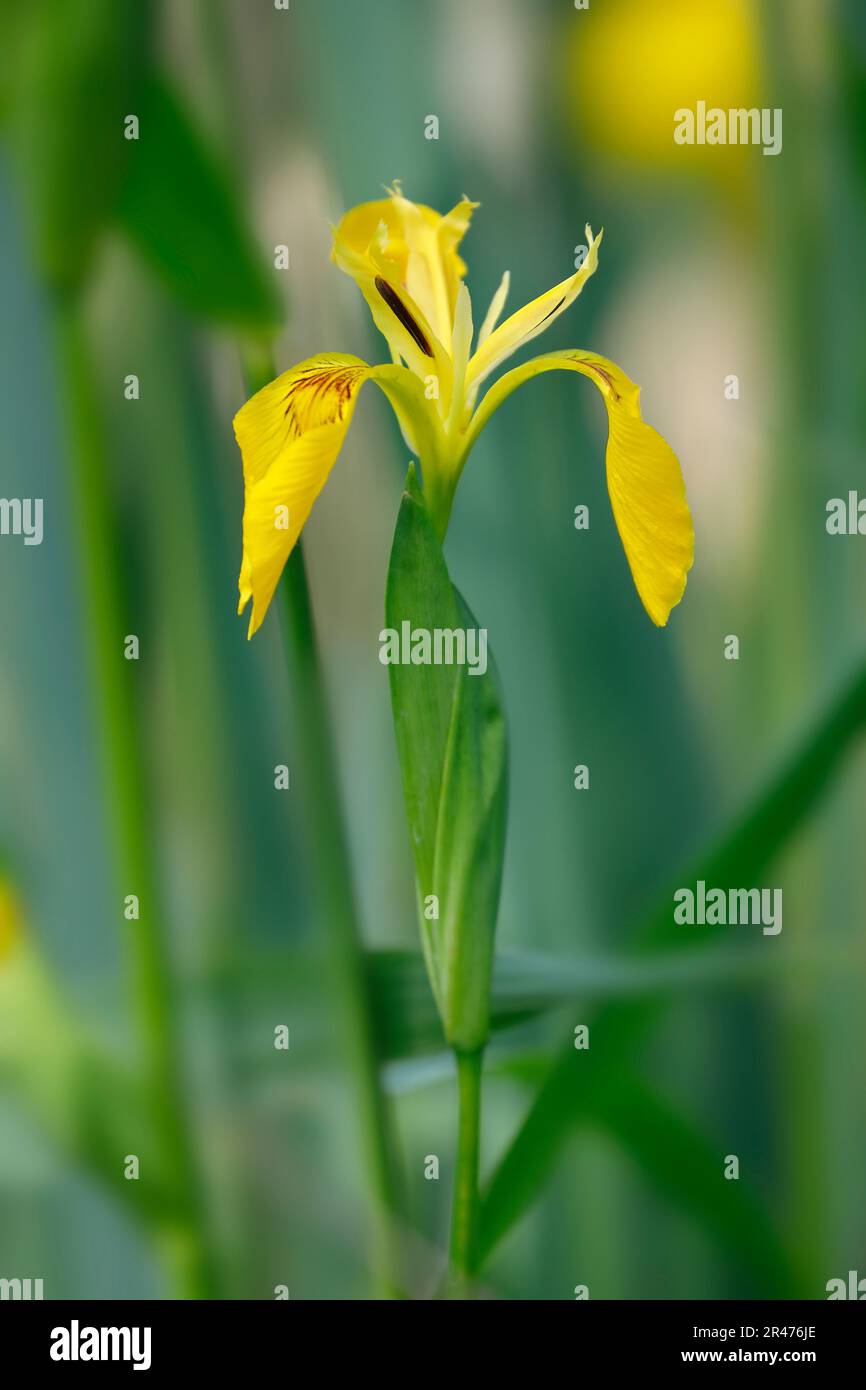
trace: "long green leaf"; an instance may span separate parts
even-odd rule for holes
[[[135,141],[119,203],[120,222],[137,248],[169,288],[192,311],[234,328],[267,334],[278,327],[282,316],[273,273],[268,272],[251,236],[229,178],[207,146],[179,98],[163,78],[149,78],[142,98],[139,139]]]
[[[468,673],[466,666],[457,670],[451,724],[442,777],[434,868],[433,890],[440,904],[443,960],[442,970],[449,1041],[468,1048],[480,1045],[487,1038],[495,932],[504,860],[507,801],[507,738],[497,673],[489,655],[490,666],[482,677]],[[478,630],[478,623],[455,588],[458,625],[465,630]]]
[[[98,237],[114,209],[125,166],[134,144],[124,138],[124,118],[137,112],[152,7],[149,0],[125,4],[114,0],[30,0],[29,4],[10,7],[3,24],[5,66],[3,100],[12,152],[22,183],[30,223],[32,247],[38,269],[52,287],[66,293],[78,287],[88,272]]]
[[[487,669],[470,670],[467,663],[393,660],[389,666],[393,717],[416,874],[422,943],[431,983],[449,1044],[470,1050],[483,1044],[488,1034],[490,975],[504,851],[507,792],[507,748],[498,679],[489,652]],[[395,531],[386,594],[386,623],[401,644],[416,633],[465,633],[479,627],[449,577],[435,528],[411,467]]]
[[[635,1076],[621,1076],[615,1086],[594,1091],[590,1118],[603,1122],[654,1185],[678,1207],[696,1216],[702,1229],[746,1267],[758,1283],[757,1296],[793,1297],[804,1289],[801,1279],[746,1175],[728,1179],[723,1174],[723,1147],[709,1143],[683,1115]]]
[[[592,1051],[576,1052],[570,1040],[539,1090],[527,1116],[491,1179],[483,1204],[481,1250],[486,1257],[535,1198],[575,1121],[591,1111],[609,1078],[620,1075],[659,1014],[659,999],[637,999],[607,1005],[592,1023]],[[753,884],[816,807],[836,772],[854,736],[866,726],[866,665],[861,665],[840,695],[823,714],[783,768],[705,856],[675,879],[678,885],[701,879],[720,888]],[[672,889],[661,900],[639,937],[639,946],[647,951],[665,944],[683,947],[711,939],[724,928],[689,928],[687,934],[672,925]]]
[[[669,953],[647,960],[635,954],[627,957],[563,957],[530,952],[496,952],[491,993],[491,1030],[496,1034],[549,1011],[580,1001],[683,993],[697,986],[722,987],[749,981],[762,981],[778,972],[779,963],[755,948]],[[366,955],[375,1004],[380,1056],[387,1062],[435,1052],[444,1046],[441,1028],[421,954],[407,950],[374,950]],[[250,962],[255,977],[271,983],[275,990],[297,976],[298,964]],[[816,963],[787,951],[781,963],[786,971],[813,968]],[[231,982],[236,988],[247,974],[242,963]]]

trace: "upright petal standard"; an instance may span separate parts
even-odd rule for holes
[[[600,240],[586,227],[588,253],[576,272],[500,322],[509,288],[507,271],[483,321],[473,353],[473,311],[458,248],[477,205],[464,198],[446,215],[409,201],[396,185],[386,198],[348,211],[333,232],[333,259],[356,281],[390,350],[392,363],[373,367],[356,357],[335,353],[314,357],[287,371],[250,399],[236,415],[234,425],[243,460],[245,496],[239,612],[252,600],[249,637],[261,626],[286,562],[340,451],[361,385],[375,380],[391,403],[410,448],[419,456],[427,503],[441,541],[445,534],[459,477],[476,439],[496,409],[517,387],[542,372],[561,368],[589,377],[603,394],[608,413],[607,481],[614,517],[638,594],[654,624],[662,627],[683,594],[694,551],[693,528],[678,460],[663,438],[641,418],[638,387],[615,363],[583,349],[537,356],[498,378],[476,406],[479,389],[497,368],[569,308],[597,268]]]

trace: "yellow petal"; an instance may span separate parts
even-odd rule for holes
[[[568,351],[543,355],[507,373],[490,388],[476,412],[466,438],[464,459],[492,414],[517,387],[538,374],[555,369],[573,370],[590,378],[601,391],[607,408],[609,433],[606,455],[607,484],[614,516],[638,594],[655,625],[664,626],[673,607],[681,600],[694,556],[694,532],[682,474],[676,456],[664,439],[641,418],[638,387],[614,362],[587,351]]]
[[[239,614],[253,600],[248,636],[252,637],[262,623],[285,564],[338,455],[353,414],[360,387],[371,378],[381,387],[429,468],[435,469],[443,451],[438,415],[426,403],[422,382],[399,366],[370,367],[359,358],[341,353],[312,357],[285,372],[245,403],[233,421],[242,456],[245,490],[243,526],[243,555],[239,580]]]
[[[450,353],[434,332],[426,316],[402,284],[398,267],[382,255],[358,257],[354,251],[348,251],[335,240],[335,258],[340,267],[354,278],[366,301],[376,326],[387,340],[394,363],[403,362],[422,381],[435,377],[443,408],[447,408],[451,398],[452,372]]]
[[[253,599],[249,637],[261,626],[283,568],[336,459],[352,415],[357,394],[370,369],[358,358],[336,354],[312,358],[289,370],[249,399],[234,418],[234,428],[243,459],[245,498],[239,612]]]
[[[334,231],[333,258],[344,272],[354,278],[363,294],[377,327],[387,340],[394,362],[403,362],[422,380],[436,379],[443,416],[450,411],[453,381],[451,342],[457,296],[466,267],[456,251],[476,205],[465,199],[445,216],[405,198],[397,186],[388,199],[360,205],[346,214]]]
[[[474,391],[487,376],[508,357],[543,331],[574,302],[586,282],[597,268],[599,247],[603,233],[594,238],[589,226],[585,230],[589,252],[580,267],[574,274],[517,311],[486,337],[470,361],[467,376],[467,390]]]
[[[478,348],[483,345],[496,327],[504,307],[510,287],[510,271],[505,271],[498,287],[492,299],[478,336]]]
[[[398,185],[387,199],[361,205],[349,211],[334,230],[334,257],[341,268],[360,281],[360,276],[379,273],[397,289],[405,292],[415,311],[425,319],[433,335],[445,346],[450,342],[458,291],[466,268],[456,249],[467,229],[476,204],[464,199],[445,215],[404,197]]]
[[[465,400],[464,385],[473,334],[473,320],[470,294],[465,284],[461,284],[455,314],[455,320],[452,344],[454,383],[451,406],[447,428],[451,431],[456,430],[460,424]]]

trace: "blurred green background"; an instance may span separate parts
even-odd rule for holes
[[[494,1038],[484,1087],[485,1291],[492,1298],[563,1299],[584,1283],[593,1298],[825,1297],[826,1280],[866,1266],[864,885],[865,539],[826,535],[825,502],[864,484],[866,16],[856,0],[590,0],[294,0],[284,12],[268,0],[2,0],[0,295],[4,304],[1,495],[44,498],[43,545],[0,537],[0,1278],[43,1278],[46,1298],[195,1296],[345,1298],[374,1296],[370,1186],[358,1116],[355,1045],[345,1028],[346,973],[325,916],[328,847],[309,845],[304,785],[276,792],[273,767],[303,759],[305,738],[274,612],[252,645],[235,615],[243,485],[230,419],[247,394],[240,365],[336,350],[386,360],[355,287],[330,264],[330,222],[399,177],[408,196],[445,211],[464,193],[482,204],[464,246],[477,321],[507,267],[514,308],[569,274],[586,220],[606,231],[598,274],[543,346],[594,348],[642,383],[644,414],[680,455],[696,524],[696,568],[667,630],[654,630],[633,591],[605,495],[603,409],[594,392],[554,372],[512,398],[479,443],[460,487],[446,550],[452,576],[489,632],[505,690],[513,767]],[[384,668],[377,661],[389,548],[408,456],[382,399],[369,393],[304,537],[367,958],[353,985],[373,1022],[395,1137],[403,1292],[428,1298],[442,1274],[455,1115],[453,1074],[417,958],[414,892]],[[671,928],[673,886],[710,883],[783,888],[784,930]],[[783,108],[783,152],[674,145],[673,110],[706,104]],[[574,791],[575,764],[590,766],[590,790]],[[140,638],[139,662],[122,660],[126,634]],[[577,504],[590,506],[590,531],[573,530]],[[739,661],[723,659],[726,635],[740,636]],[[723,1179],[728,1154],[740,1156],[740,1181]],[[140,116],[139,140],[123,139],[127,115]],[[289,247],[289,270],[273,269],[275,246]],[[124,898],[135,893],[142,918],[125,920]],[[569,1042],[589,1022],[589,1052]]]

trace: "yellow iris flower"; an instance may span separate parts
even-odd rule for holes
[[[288,370],[248,400],[235,417],[234,426],[243,461],[245,496],[239,614],[252,598],[249,637],[261,626],[285,564],[340,451],[362,384],[374,380],[390,402],[408,445],[421,462],[425,496],[441,540],[445,535],[456,485],[469,452],[492,414],[514,389],[540,372],[561,368],[588,376],[602,393],[608,411],[607,480],[614,516],[638,593],[652,621],[662,627],[683,593],[693,558],[693,528],[679,464],[668,444],[641,418],[638,386],[613,362],[585,350],[567,350],[536,357],[501,376],[476,403],[480,387],[505,360],[540,333],[571,305],[597,267],[600,239],[586,229],[588,253],[577,271],[500,323],[510,281],[506,272],[474,342],[472,305],[458,248],[477,205],[465,199],[444,216],[408,200],[396,186],[387,198],[351,209],[334,230],[333,259],[358,285],[391,352],[392,364],[373,366],[354,356],[335,353],[313,357]]]

